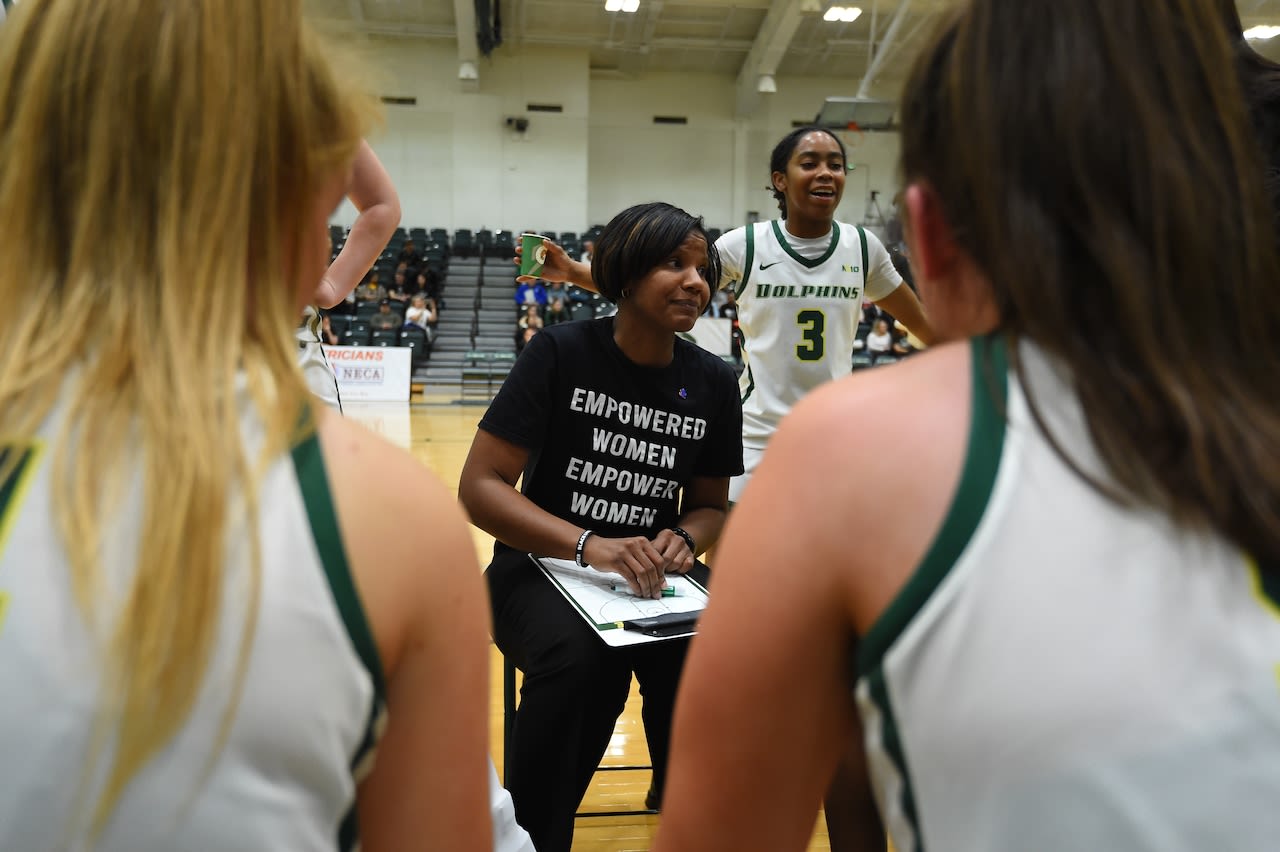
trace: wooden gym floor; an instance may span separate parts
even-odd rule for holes
[[[452,400],[428,398],[427,403],[399,404],[347,404],[346,413],[398,444],[408,447],[418,459],[427,465],[456,493],[457,482],[478,422],[486,409],[484,404],[454,404]],[[576,852],[631,852],[648,849],[656,830],[657,816],[579,818],[573,847]],[[642,771],[598,772],[580,810],[617,810],[642,808],[650,773]],[[635,685],[605,757],[604,764],[645,764],[649,762],[640,719],[640,700]],[[503,766],[502,741],[502,657],[494,648],[490,664],[491,676],[490,707],[491,752],[501,778]],[[491,556],[492,538],[473,527],[478,562],[483,567]],[[819,817],[808,850],[829,850],[824,821]]]

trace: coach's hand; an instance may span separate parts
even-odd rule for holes
[[[661,531],[653,540],[653,544],[662,556],[662,573],[685,574],[694,566],[695,558],[686,541],[671,529]]]
[[[665,584],[663,566],[667,561],[651,541],[641,536],[624,538],[608,538],[592,534],[587,540],[583,550],[583,560],[598,571],[618,573],[626,579],[633,593],[642,598],[660,598],[662,589]]]
[[[519,282],[531,282],[539,279],[554,283],[566,283],[577,284],[582,278],[585,270],[586,279],[590,278],[589,266],[578,261],[573,260],[561,246],[548,239],[543,239],[543,246],[547,249],[542,269],[537,276],[518,275],[515,279]],[[515,248],[516,254],[512,261],[519,267],[523,252],[523,245],[517,244]]]

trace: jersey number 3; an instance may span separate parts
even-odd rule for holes
[[[825,329],[825,315],[819,310],[807,309],[798,312],[796,322],[802,329],[802,342],[796,346],[796,355],[799,360],[809,362],[820,361],[824,357],[825,351],[824,333]]]

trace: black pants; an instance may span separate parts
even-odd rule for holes
[[[497,555],[486,571],[493,614],[495,643],[524,675],[510,754],[504,755],[507,786],[512,795],[517,821],[527,830],[538,852],[569,852],[573,835],[574,815],[610,741],[616,720],[624,708],[634,672],[643,698],[642,719],[653,769],[654,789],[660,794],[665,780],[672,711],[689,639],[677,639],[626,648],[612,648],[602,641],[524,553],[508,552]]]

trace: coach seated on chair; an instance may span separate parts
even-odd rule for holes
[[[734,373],[722,360],[676,336],[690,330],[711,296],[708,281],[719,280],[718,256],[700,220],[670,205],[655,203],[630,208],[613,219],[598,240],[591,271],[603,294],[619,304],[616,316],[550,326],[531,339],[480,424],[462,474],[458,492],[474,523],[498,539],[488,571],[496,645],[525,674],[510,752],[504,760],[517,818],[540,852],[568,852],[572,841],[574,814],[605,751],[636,674],[644,700],[642,717],[655,778],[646,803],[655,808],[665,780],[671,713],[689,639],[673,639],[623,648],[608,647],[526,555],[531,552],[622,575],[636,596],[660,598],[666,574],[690,571],[696,554],[717,540],[726,515],[728,478],[742,471],[741,407]]]

